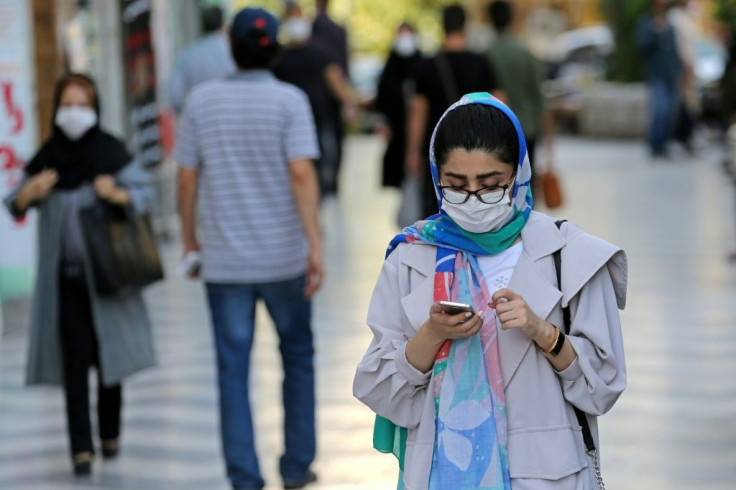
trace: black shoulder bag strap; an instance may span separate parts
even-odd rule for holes
[[[576,416],[580,427],[581,425],[583,437],[587,451],[595,451],[596,449],[586,416],[581,410],[574,406]],[[561,283],[561,249],[554,253],[554,259],[558,285],[560,291],[562,290]],[[571,322],[570,315],[569,306],[561,308],[563,312],[564,334],[569,335]],[[560,220],[555,223],[559,230],[566,220]]]
[[[448,104],[451,105],[459,99],[460,95],[449,61],[445,53],[441,52],[435,56],[435,62]]]

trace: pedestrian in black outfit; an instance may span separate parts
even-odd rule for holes
[[[736,28],[732,28],[727,33],[726,45],[729,56],[724,72],[719,84],[720,85],[722,120],[726,133],[725,156],[724,165],[734,184],[736,185]],[[736,264],[736,249],[729,253],[729,260]]]
[[[91,472],[94,448],[90,418],[88,375],[91,367],[97,370],[99,432],[103,456],[107,459],[117,456],[121,426],[122,382],[124,377],[154,364],[153,344],[147,312],[140,293],[135,291],[120,297],[100,297],[97,292],[78,212],[99,199],[117,206],[127,207],[131,213],[142,213],[150,207],[155,195],[147,172],[133,162],[123,143],[100,128],[98,95],[92,80],[81,74],[69,74],[57,83],[54,104],[54,124],[52,134],[25,169],[24,180],[4,201],[14,218],[21,218],[31,206],[39,209],[39,234],[38,275],[34,293],[27,372],[27,384],[64,385],[69,438],[75,475],[85,475]]]
[[[375,103],[375,110],[384,116],[389,130],[387,147],[383,159],[382,186],[387,187],[400,187],[403,180],[406,151],[406,115],[408,100],[410,74],[415,64],[423,59],[417,45],[416,33],[411,25],[404,23],[399,26],[395,41],[379,80],[378,88]]]
[[[306,93],[310,103],[318,136],[321,156],[315,162],[320,187],[321,195],[328,195],[334,192],[337,178],[337,165],[335,161],[340,158],[339,142],[337,140],[334,107],[336,103],[344,107],[352,107],[354,97],[338,60],[311,39],[312,24],[303,14],[301,7],[294,2],[288,5],[282,28],[286,43],[273,70],[274,75],[281,80],[299,87]]]
[[[504,102],[507,98],[500,88],[492,66],[484,56],[468,51],[467,44],[465,11],[461,5],[450,5],[442,10],[442,18],[445,37],[441,51],[436,55],[417,64],[413,77],[415,85],[415,92],[410,101],[407,130],[407,152],[406,171],[412,175],[424,175],[422,216],[430,216],[439,212],[433,183],[426,164],[432,131],[447,108],[464,94],[476,92],[489,92]]]
[[[325,120],[321,128],[320,143],[322,152],[321,165],[328,174],[329,178],[324,184],[322,190],[322,196],[336,196],[338,192],[340,170],[344,147],[344,141],[346,130],[344,118],[350,122],[355,116],[353,107],[343,105],[343,101],[334,97],[326,107],[329,118]],[[312,41],[324,51],[330,58],[338,63],[345,79],[350,80],[348,32],[345,27],[336,23],[328,14],[328,6],[329,0],[315,0],[317,14],[312,25]]]

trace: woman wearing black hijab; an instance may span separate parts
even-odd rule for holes
[[[153,201],[154,193],[148,174],[134,162],[121,141],[102,130],[98,124],[99,108],[97,92],[93,80],[83,75],[71,73],[57,82],[54,101],[54,124],[52,134],[26,167],[23,183],[4,200],[12,215],[20,219],[31,206],[38,208],[39,262],[32,309],[27,376],[27,383],[60,385],[64,387],[69,438],[75,475],[90,474],[94,449],[90,419],[88,372],[94,366],[98,374],[98,421],[103,457],[110,458],[117,456],[122,404],[122,378],[154,364],[154,355],[148,315],[140,293],[111,297],[101,297],[97,294],[79,219],[79,210],[100,199],[118,206],[129,207],[133,213],[144,213]]]
[[[393,47],[380,78],[375,105],[375,109],[386,117],[390,131],[389,141],[383,160],[383,175],[382,184],[386,187],[400,187],[404,176],[404,170],[406,147],[406,118],[407,90],[406,83],[410,75],[412,68],[422,57],[417,47],[416,35],[412,27],[405,23],[400,25]]]

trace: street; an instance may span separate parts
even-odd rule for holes
[[[621,313],[627,357],[628,387],[612,411],[599,419],[603,475],[608,489],[731,489],[736,481],[736,268],[725,259],[736,246],[733,184],[724,176],[715,144],[701,145],[694,161],[678,154],[669,161],[651,161],[642,142],[633,141],[598,141],[565,137],[558,141],[556,162],[566,193],[566,205],[553,214],[575,222],[587,231],[626,249],[629,260],[628,307]],[[160,366],[133,377],[125,386],[122,453],[116,462],[95,461],[94,474],[90,479],[75,480],[71,475],[61,389],[23,387],[27,332],[26,303],[5,306],[5,332],[0,347],[0,488],[12,490],[127,489],[227,490],[220,453],[214,363],[210,325],[202,285],[176,276],[180,249],[177,242],[163,246],[168,278],[148,290],[147,299],[153,321]],[[324,287],[316,298],[314,315],[318,401],[318,455],[314,468],[320,478],[314,490],[395,489],[397,460],[371,449],[373,414],[350,393],[354,370],[371,338],[364,317],[389,239],[397,232],[393,223],[399,193],[379,189],[382,144],[369,135],[350,138],[346,149],[339,200],[325,201],[322,211],[327,271]],[[279,489],[278,460],[282,445],[280,394],[281,372],[276,335],[264,309],[260,309],[255,347],[251,397],[262,471],[270,489]]]

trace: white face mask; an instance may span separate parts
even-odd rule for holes
[[[288,41],[302,42],[310,39],[312,27],[310,22],[304,18],[296,17],[286,20],[283,24],[283,28]]]
[[[416,40],[413,34],[407,33],[403,33],[398,35],[395,41],[394,46],[395,51],[402,57],[409,57],[415,54],[417,50],[417,45]]]
[[[462,204],[456,204],[450,203],[443,199],[441,207],[456,224],[467,231],[474,233],[482,233],[491,231],[495,231],[504,225],[509,216],[513,215],[513,207],[510,205],[512,192],[511,187],[506,192],[506,196],[497,203],[493,204],[487,204],[482,202],[475,196],[471,196],[468,201]],[[462,193],[455,193],[462,199],[465,195]],[[446,189],[445,193],[453,193],[450,189]],[[504,192],[499,189],[498,193]]]
[[[55,123],[64,133],[70,140],[77,141],[89,131],[97,122],[97,117],[96,113],[92,108],[80,106],[61,107],[57,112]]]

